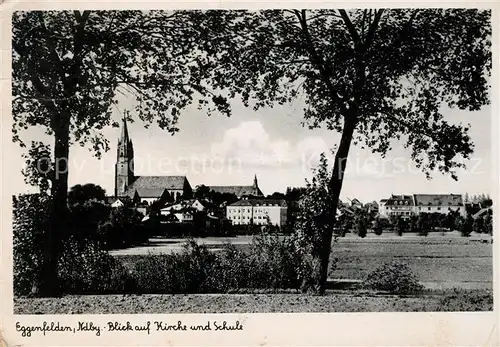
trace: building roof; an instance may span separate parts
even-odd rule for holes
[[[476,219],[480,217],[486,213],[491,213],[492,209],[491,205],[490,207],[483,208],[473,215],[472,216],[473,219]]]
[[[412,196],[410,195],[391,195],[391,197],[386,201],[386,205],[398,205],[402,204],[412,206],[414,205],[414,201]]]
[[[263,194],[259,188],[255,188],[254,186],[209,186],[209,189],[216,192],[223,194],[225,193],[230,194],[235,194],[237,197],[253,195],[258,196],[263,196]]]
[[[111,204],[112,204],[119,200],[123,203],[125,202],[126,198],[121,197],[107,196],[105,198],[106,203]]]
[[[420,206],[463,206],[462,196],[458,194],[414,194],[415,205]]]
[[[247,200],[240,200],[228,206],[274,206],[287,207],[286,201],[283,199],[251,199]]]
[[[154,197],[161,197],[165,190],[183,190],[185,184],[187,180],[186,176],[137,176],[134,181],[127,189],[126,195],[133,197],[136,191],[141,198]]]

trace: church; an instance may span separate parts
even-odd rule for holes
[[[115,167],[115,197],[120,198],[128,197],[135,202],[146,202],[150,203],[160,199],[167,201],[186,199],[190,199],[193,194],[193,190],[186,176],[136,176],[134,172],[134,154],[133,143],[129,136],[126,120],[123,119],[121,134],[118,140],[117,153],[117,161]],[[258,186],[257,178],[255,175],[253,185],[245,186],[208,186],[212,190],[221,193],[230,193],[235,194],[238,198],[242,198],[246,196],[254,196],[263,197],[263,193]]]
[[[253,185],[249,186],[209,186],[209,189],[222,194],[227,193],[236,195],[237,198],[240,199],[246,196],[264,197],[264,196],[258,185],[257,177],[255,175]]]
[[[190,199],[192,195],[192,188],[186,176],[135,176],[134,171],[134,153],[132,140],[129,137],[126,120],[123,119],[121,135],[118,141],[117,156],[117,161],[115,167],[115,197],[127,197],[136,202],[146,202],[150,203],[159,199],[172,200],[178,200],[182,198]]]

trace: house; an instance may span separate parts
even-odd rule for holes
[[[191,199],[193,200],[189,200],[189,206],[194,209],[198,211],[198,212],[202,212],[206,210],[206,204],[202,201],[198,199]]]
[[[279,199],[246,199],[244,200],[240,200],[226,207],[226,218],[231,221],[235,225],[247,225],[251,224],[256,225],[265,225],[269,224],[281,226],[285,225],[287,221],[287,205],[285,200]]]
[[[115,167],[115,197],[127,197],[133,199],[134,202],[139,203],[145,202],[150,203],[157,200],[174,201],[183,198],[190,198],[192,195],[192,189],[186,176],[136,176],[134,172],[134,152],[132,140],[129,137],[126,120],[123,118],[122,132],[118,141],[117,152],[117,161]]]
[[[400,216],[404,218],[410,218],[414,213],[414,203],[412,195],[393,195],[382,204],[382,200],[380,205],[384,207],[379,212],[381,216],[385,217]]]
[[[188,199],[190,200],[185,200],[172,204],[166,206],[161,209],[161,211],[178,211],[184,209],[191,209],[194,211],[203,212],[206,208],[204,204],[200,200],[196,199]]]
[[[175,216],[180,223],[189,223],[193,222],[193,215],[191,212],[187,211],[181,211],[173,214],[175,215]]]
[[[389,199],[381,199],[378,206],[379,208],[379,212],[380,216],[387,216],[387,211],[386,204],[388,200]]]
[[[111,204],[112,209],[113,208],[117,208],[125,206],[124,205],[124,204],[120,199],[116,199],[116,201]]]
[[[368,213],[378,214],[379,212],[379,206],[377,202],[375,201],[367,203],[363,206],[367,209]]]
[[[112,196],[106,196],[105,199],[106,203],[112,207],[112,208],[116,208],[125,206],[126,199],[124,198],[119,198]]]
[[[255,174],[253,184],[248,186],[209,186],[208,188],[212,191],[223,194],[234,194],[239,199],[250,196],[258,197],[262,197],[264,196],[262,192],[258,186],[257,176]]]
[[[384,199],[380,200],[379,209],[379,213],[381,217],[401,216],[405,218],[422,213],[438,213],[447,214],[450,212],[457,212],[464,217],[467,215],[465,206],[462,199],[462,196],[457,194],[414,194],[412,195],[393,195],[388,199]]]
[[[457,194],[414,194],[415,210],[415,214],[426,213],[440,213],[447,214],[452,211],[457,212],[463,217],[467,217],[466,209],[461,195]]]

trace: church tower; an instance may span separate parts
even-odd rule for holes
[[[255,174],[253,183],[252,188],[252,194],[255,195],[259,195],[259,189],[257,180],[257,176]]]
[[[115,197],[124,196],[127,189],[134,179],[134,157],[132,141],[130,140],[127,127],[126,119],[124,117],[123,120],[122,129],[120,138],[118,139],[117,156],[117,162],[115,166]]]

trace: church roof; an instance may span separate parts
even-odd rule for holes
[[[148,197],[158,197],[162,196],[165,190],[183,190],[185,183],[187,180],[186,176],[137,176],[134,181],[127,189],[127,196],[133,197],[136,191],[141,198]]]
[[[263,194],[259,188],[255,188],[254,186],[209,186],[209,189],[216,192],[223,194],[224,193],[234,194],[238,197],[252,195],[263,196]]]

